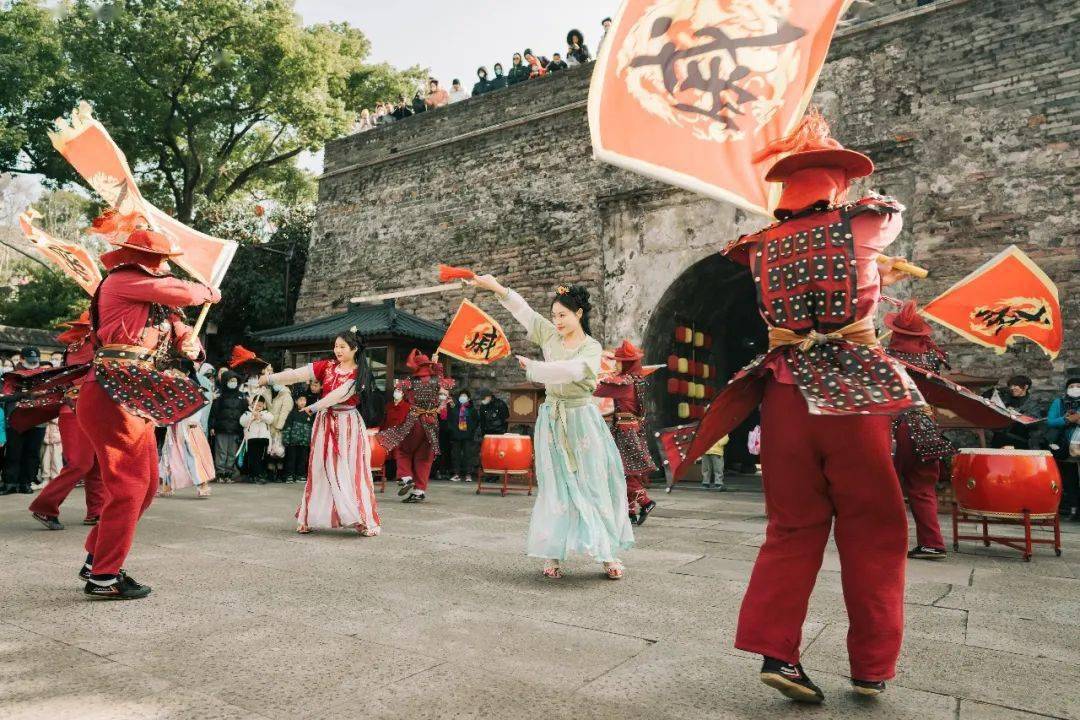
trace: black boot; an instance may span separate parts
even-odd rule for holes
[[[790,699],[799,702],[818,704],[823,703],[824,697],[822,691],[808,677],[800,664],[793,665],[774,658],[765,657],[760,676],[763,683],[777,690]]]

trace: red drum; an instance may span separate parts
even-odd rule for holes
[[[371,468],[374,470],[379,470],[384,468],[387,457],[387,450],[377,441],[376,434],[380,431],[376,428],[366,430],[369,437],[369,443],[371,447]]]
[[[1049,451],[1031,450],[969,448],[959,450],[953,461],[951,478],[956,501],[961,512],[992,518],[1021,519],[1025,510],[1034,519],[1053,518],[1057,512],[1061,493],[1061,479],[1056,465]]]
[[[512,434],[488,435],[483,438],[481,449],[481,464],[485,473],[499,473],[522,474],[530,472],[533,461],[533,453],[532,440],[529,436]]]

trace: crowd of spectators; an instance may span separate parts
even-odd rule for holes
[[[514,53],[508,71],[501,62],[494,63],[490,75],[486,66],[479,67],[476,72],[477,79],[470,90],[464,86],[459,78],[453,78],[449,91],[435,78],[429,78],[426,90],[417,89],[412,99],[400,94],[396,102],[378,102],[373,109],[363,108],[353,128],[353,132],[362,132],[403,119],[412,115],[436,109],[491,92],[590,62],[593,58],[581,31],[572,28],[566,35],[566,52],[553,52],[550,58],[527,48],[522,53]],[[601,22],[602,34],[598,47],[604,43],[612,20],[606,16]]]

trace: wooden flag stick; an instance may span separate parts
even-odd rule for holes
[[[920,279],[924,279],[930,274],[928,270],[905,261],[898,261],[890,266],[891,268]],[[878,263],[884,267],[888,265],[891,258],[883,255],[878,255],[877,259]]]
[[[205,303],[202,308],[199,316],[193,328],[192,336],[197,338],[198,337],[207,318],[212,304],[210,303]]]
[[[446,283],[432,286],[402,290],[372,295],[362,296],[351,298],[350,302],[355,304],[369,302],[374,302],[389,299],[447,292],[464,288],[464,283],[458,282],[456,283]]]

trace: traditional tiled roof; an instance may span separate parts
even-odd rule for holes
[[[17,352],[25,347],[34,346],[43,351],[63,350],[63,344],[58,341],[55,333],[47,330],[0,325],[0,350]]]
[[[367,304],[353,305],[344,312],[289,326],[267,329],[253,334],[268,346],[284,346],[327,341],[355,326],[359,335],[364,338],[387,335],[416,340],[438,343],[446,333],[446,327],[442,324],[426,320],[398,309],[390,302],[380,304]]]

